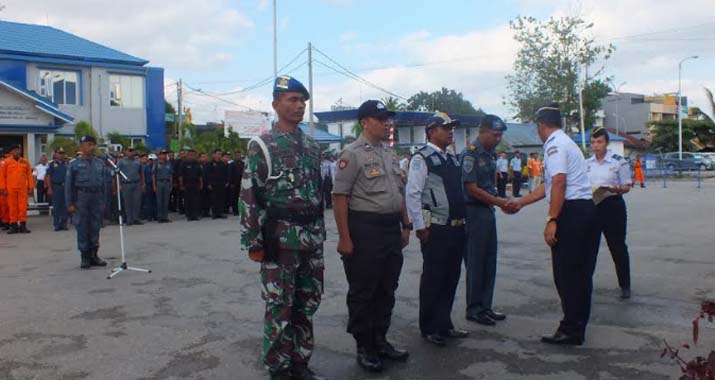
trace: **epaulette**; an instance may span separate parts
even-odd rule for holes
[[[476,151],[477,147],[474,145],[470,145],[468,148],[468,150],[472,152]]]
[[[612,157],[613,159],[618,160],[622,160],[623,158],[623,157],[617,154],[613,154]]]

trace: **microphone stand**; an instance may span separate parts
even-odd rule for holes
[[[129,267],[126,262],[125,249],[124,227],[124,223],[122,215],[121,188],[121,183],[120,176],[126,180],[129,180],[126,176],[118,167],[109,155],[105,153],[105,157],[113,168],[113,175],[115,176],[117,192],[118,213],[120,237],[121,261],[122,261],[120,266],[113,269],[111,273],[107,276],[107,279],[111,279],[115,276],[124,271],[134,271],[147,273],[151,273],[152,270],[133,267]]]

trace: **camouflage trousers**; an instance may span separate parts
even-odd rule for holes
[[[272,372],[289,369],[298,364],[308,365],[314,345],[312,316],[318,309],[323,291],[323,277],[324,267],[322,246],[314,251],[281,250],[274,261],[261,263],[261,271],[262,297],[266,303],[262,357],[266,368]]]

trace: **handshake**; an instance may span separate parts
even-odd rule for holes
[[[522,209],[522,205],[518,200],[512,199],[503,199],[498,205],[502,210],[505,213],[510,215],[515,214],[520,211],[521,207]]]

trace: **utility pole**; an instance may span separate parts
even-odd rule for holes
[[[677,111],[678,121],[678,142],[679,160],[682,160],[682,151],[683,153],[682,144],[682,118],[681,113],[682,107],[681,88],[682,66],[685,61],[689,59],[697,59],[699,56],[691,56],[683,59],[679,62],[678,69],[678,107]]]
[[[581,132],[582,148],[585,153],[586,151],[585,127],[585,119],[583,101],[583,92],[587,82],[588,70],[588,66],[585,66],[585,74],[583,83],[579,92],[579,103],[580,125]]]
[[[278,76],[277,69],[278,71],[277,62],[277,0],[273,0],[273,67],[274,79]]]
[[[313,115],[313,104],[315,98],[313,92],[313,73],[312,50],[312,44],[310,41],[308,44],[308,58],[309,80],[309,93],[311,96],[311,100],[309,100],[309,118],[310,132],[311,136],[315,137],[315,129]]]
[[[176,118],[177,133],[180,140],[183,138],[182,123],[181,124],[182,106],[182,91],[183,93],[182,84],[182,79],[179,79],[177,85],[177,120]]]

